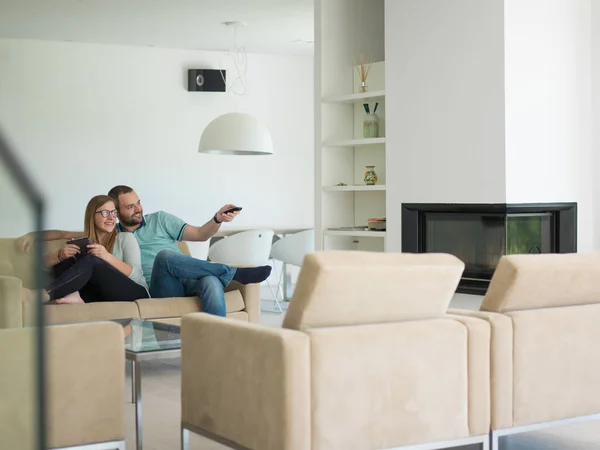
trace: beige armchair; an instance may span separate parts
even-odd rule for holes
[[[453,256],[432,254],[421,255],[355,252],[310,253],[306,258],[282,330],[199,314],[184,316],[182,323],[182,448],[188,450],[190,432],[200,434],[234,448],[262,450],[337,450],[403,448],[433,449],[478,443],[487,449],[490,411],[489,370],[490,326],[485,320],[444,314],[458,283],[465,265]]]
[[[479,312],[455,311],[450,312],[487,320],[491,327],[491,447],[498,450],[499,437],[559,425],[588,420],[600,420],[600,293],[600,254],[551,254],[547,255],[512,255],[501,258]]]
[[[115,323],[94,323],[90,324],[49,327],[45,330],[46,348],[46,365],[44,376],[46,391],[47,449],[92,448],[96,450],[125,449],[124,341],[122,327]],[[38,426],[36,411],[39,406],[36,388],[37,361],[35,356],[36,332],[34,328],[0,330],[0,399],[0,433],[3,448],[11,449],[28,448],[37,448],[35,438]]]

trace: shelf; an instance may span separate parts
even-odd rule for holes
[[[386,191],[386,185],[349,185],[347,186],[324,186],[323,189],[325,191]]]
[[[327,142],[322,145],[325,147],[352,147],[372,145],[385,144],[387,138],[383,137],[377,138],[368,138],[354,139],[335,141]]]
[[[324,234],[328,236],[339,236],[362,237],[386,237],[386,231],[369,231],[353,230],[331,229],[324,230]]]
[[[351,103],[363,101],[374,100],[380,99],[385,97],[385,90],[378,90],[380,91],[375,91],[363,93],[340,95],[328,96],[323,98],[321,102],[328,103]]]

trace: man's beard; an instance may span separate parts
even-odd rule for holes
[[[132,226],[139,225],[141,222],[141,217],[143,217],[143,213],[140,213],[140,219],[134,219],[133,216],[130,218],[124,218],[120,217],[119,220],[122,225],[127,226]]]

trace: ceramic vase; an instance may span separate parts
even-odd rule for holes
[[[364,115],[363,124],[363,138],[375,138],[379,137],[378,132],[379,119],[377,115],[373,113]]]
[[[366,185],[375,185],[377,181],[377,175],[374,169],[376,167],[373,165],[369,165],[365,167],[367,169],[365,173],[364,180]]]

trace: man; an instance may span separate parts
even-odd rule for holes
[[[177,241],[206,241],[217,232],[222,222],[231,222],[239,212],[225,212],[235,205],[225,205],[206,223],[199,227],[189,225],[179,218],[163,211],[144,215],[141,201],[136,193],[131,187],[120,185],[111,189],[108,195],[114,199],[119,217],[119,231],[133,233],[137,240],[141,251],[143,273],[150,287],[151,297],[163,297],[200,296],[204,312],[220,316],[226,316],[224,289],[232,280],[243,284],[260,283],[270,275],[271,266],[264,266],[253,268],[235,268],[198,259],[182,254],[177,245]],[[45,232],[45,240],[66,239],[81,236],[81,232],[69,232],[53,230]],[[20,246],[26,251],[31,245],[30,238],[22,237]]]

